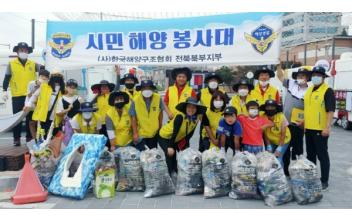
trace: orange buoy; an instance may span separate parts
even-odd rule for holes
[[[25,164],[22,171],[21,175],[17,183],[16,190],[15,188],[15,193],[12,197],[11,199],[14,204],[22,204],[40,202],[46,201],[48,196],[48,193],[44,188],[40,182],[40,181],[36,173],[32,167],[29,161],[30,156],[29,154],[25,154]]]

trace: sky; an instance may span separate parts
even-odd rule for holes
[[[0,12],[0,28],[1,32],[0,39],[0,50],[8,50],[9,46],[5,46],[1,44],[10,44],[11,49],[19,42],[23,41],[31,44],[31,19],[36,19],[35,34],[35,43],[36,47],[41,49],[45,47],[46,27],[46,20],[61,20],[53,13],[25,13],[15,12],[17,13]],[[342,19],[342,25],[352,25],[352,13],[344,13]],[[351,27],[348,34],[352,35],[352,29]]]

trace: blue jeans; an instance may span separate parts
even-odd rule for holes
[[[259,146],[253,145],[243,144],[243,150],[248,152],[251,153],[256,154],[260,152],[264,151],[264,147],[263,146]]]
[[[283,161],[283,157],[286,151],[287,150],[290,143],[287,143],[281,146],[282,147],[280,151],[280,157],[277,158],[280,162],[282,166],[284,166]],[[275,153],[275,152],[278,147],[278,145],[272,145],[273,149],[273,153]]]

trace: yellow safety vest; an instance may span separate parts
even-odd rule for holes
[[[36,80],[35,66],[36,66],[35,62],[31,61],[32,60],[27,60],[25,66],[22,65],[20,61],[16,58],[10,62],[11,74],[10,84],[11,96],[13,97],[26,96],[27,94],[27,88],[30,81]]]
[[[281,126],[285,118],[284,114],[280,112],[275,115],[273,119],[274,126],[265,130],[265,133],[271,143],[277,145],[279,144],[279,140],[281,135]],[[289,128],[286,128],[285,138],[284,142],[285,144],[289,142],[291,139],[291,134]],[[267,116],[264,117],[268,118]]]
[[[84,124],[85,121],[84,120],[82,116],[82,113],[79,113],[75,115],[73,120],[75,120],[78,122],[80,129],[81,133],[90,134],[95,134],[97,131],[97,124],[100,119],[100,115],[96,113],[93,113],[93,115],[90,121],[89,120],[89,124]]]
[[[98,107],[97,113],[100,115],[102,124],[104,125],[105,123],[105,117],[107,112],[111,107],[108,102],[110,93],[109,94],[103,95],[99,95],[97,99],[97,109]]]
[[[115,144],[119,146],[125,146],[131,142],[133,138],[132,133],[132,129],[131,118],[129,114],[129,110],[130,108],[131,102],[130,102],[124,106],[122,110],[122,115],[120,116],[115,108],[110,108],[107,113],[107,114],[111,119],[113,123],[115,130]]]
[[[209,121],[210,128],[212,132],[213,137],[216,137],[216,131],[219,125],[219,121],[220,121],[222,117],[223,111],[219,111],[213,112],[209,107],[206,112],[206,115]],[[208,137],[207,133],[205,129],[206,128],[203,128],[202,133],[202,137]],[[210,146],[215,146],[211,141],[210,142]]]
[[[174,132],[173,129],[174,125],[174,121],[177,115],[181,115],[183,118],[183,120],[180,128],[177,132],[175,142],[177,142],[183,139],[184,138],[196,128],[197,124],[200,119],[201,115],[200,117],[199,115],[195,121],[192,121],[188,120],[185,114],[181,112],[178,112],[176,116],[161,128],[159,134],[162,138],[167,139],[171,139],[172,136]]]
[[[259,105],[261,105],[265,104],[266,101],[270,99],[276,100],[276,95],[278,91],[277,89],[270,85],[268,85],[268,87],[265,92],[263,96],[261,93],[261,89],[260,91],[259,82],[251,92],[250,94],[253,99],[257,101]]]
[[[50,109],[49,110],[49,105],[52,94],[53,91],[51,86],[47,83],[43,83],[40,87],[40,93],[32,116],[32,120],[37,121],[45,122],[47,119],[47,115]],[[54,123],[55,127],[58,127],[61,122],[62,118],[54,114]],[[53,107],[53,112],[56,112],[56,108],[58,101],[56,101],[54,108]],[[60,90],[57,99],[58,100],[59,100],[62,95]]]
[[[236,108],[237,112],[237,115],[243,115],[248,116],[248,112],[246,107],[246,103],[247,103],[252,100],[254,100],[252,96],[249,93],[246,98],[245,103],[242,103],[242,102],[239,95],[236,95],[232,97],[231,101],[231,105]]]
[[[200,103],[208,108],[210,108],[211,105],[210,101],[211,102],[212,95],[209,91],[209,88],[203,88],[201,91]],[[219,88],[218,91],[219,91],[225,94],[224,90],[223,90]]]
[[[178,95],[178,90],[176,86],[174,85],[170,87],[169,86],[169,91],[168,96],[169,94],[169,100],[168,107],[171,112],[175,115],[179,112],[176,109],[177,104],[178,104],[187,100],[186,99],[192,96],[192,88],[187,84],[186,84],[179,98]]]
[[[140,94],[141,93],[134,88],[133,90],[133,94],[126,88],[125,87],[124,92],[126,92],[128,94],[130,99],[132,100]]]
[[[135,97],[134,99],[136,115],[138,126],[138,135],[144,138],[151,138],[155,136],[159,128],[159,124],[160,104],[160,95],[156,93],[153,93],[151,102],[149,112],[148,112],[146,104],[142,95],[141,94]]]
[[[309,87],[304,97],[304,123],[305,129],[317,130],[321,130],[325,129],[327,121],[327,113],[325,108],[325,104],[324,97],[326,92],[329,87],[327,83],[323,83],[319,88],[314,91],[313,90],[314,86]]]

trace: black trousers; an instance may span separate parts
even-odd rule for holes
[[[167,151],[170,146],[169,145],[169,139],[166,139],[159,136],[158,141],[160,146],[163,150],[165,154],[166,161],[168,168],[169,174],[171,174],[173,172],[177,172],[177,166],[176,151],[175,154],[171,157],[170,158],[167,154]],[[187,145],[186,148],[188,147]],[[178,152],[178,149],[177,150]]]
[[[23,109],[25,102],[26,96],[20,96],[18,97],[12,97],[12,104],[13,114],[15,114],[23,110]],[[22,122],[13,128],[13,135],[14,139],[19,139],[21,136],[22,126]],[[27,139],[31,139],[32,138],[29,127],[29,122],[31,118],[32,114],[28,114],[26,117],[25,125],[26,131],[26,137]]]
[[[103,124],[99,132],[100,132],[100,134],[104,135],[107,139],[107,141],[105,145],[107,146],[110,151],[111,146],[107,132],[107,129],[105,124]]]
[[[307,159],[316,164],[317,157],[319,159],[321,170],[321,182],[324,183],[328,183],[329,177],[330,165],[330,161],[328,151],[328,137],[325,137],[321,135],[321,131],[315,130],[306,130],[305,134],[306,142]]]
[[[286,176],[289,176],[289,173],[288,168],[290,164],[291,159],[294,160],[296,160],[297,156],[303,154],[303,144],[304,130],[298,126],[290,124],[288,127],[290,131],[291,135],[291,140],[287,150],[286,151],[283,157],[284,167],[284,171]]]
[[[51,126],[52,122],[53,121],[48,119],[44,122],[41,122],[40,124],[42,129],[44,129],[45,135],[44,133],[44,137],[46,140],[48,133],[48,132]],[[60,129],[58,128],[54,128],[53,131],[52,136],[53,134],[53,137],[58,133]]]
[[[140,151],[142,151],[146,150],[145,144],[149,149],[156,148],[157,148],[158,142],[158,135],[157,133],[154,137],[150,138],[142,138],[139,143],[135,144],[132,145],[136,146],[134,147]]]
[[[210,145],[210,141],[208,137],[204,137],[203,139],[200,135],[199,142],[199,150],[201,153],[204,152],[204,151],[209,149]]]

